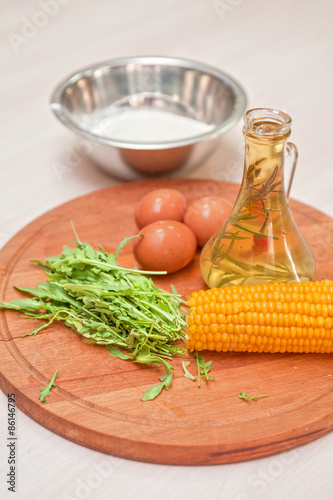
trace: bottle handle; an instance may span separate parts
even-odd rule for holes
[[[289,199],[290,191],[292,184],[296,167],[298,158],[298,150],[296,146],[292,143],[288,142],[286,146],[286,155],[287,157],[291,156],[292,165],[290,177],[286,194],[287,195],[287,199]]]

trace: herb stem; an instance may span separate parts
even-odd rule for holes
[[[82,263],[96,266],[102,269],[106,268],[112,270],[110,269],[115,270],[120,272],[127,273],[129,272],[134,274],[153,275],[164,275],[168,273],[165,271],[150,271],[135,269],[129,269],[120,267],[120,266],[108,264],[103,262],[98,261],[89,259],[76,259],[71,263],[74,264],[78,264]]]

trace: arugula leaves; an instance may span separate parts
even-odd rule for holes
[[[122,248],[130,241],[134,238],[141,237],[144,235],[140,234],[138,235],[136,235],[129,237],[124,238],[120,244],[118,246],[116,251],[115,258],[117,259]]]
[[[36,288],[24,287],[17,287],[22,293],[29,294],[31,298],[0,303],[0,308],[13,309],[33,318],[44,320],[44,324],[37,326],[29,335],[35,335],[56,321],[62,321],[76,332],[86,338],[87,342],[106,345],[111,355],[137,363],[161,366],[165,371],[165,375],[160,378],[160,383],[148,390],[143,396],[142,401],[154,399],[164,387],[168,391],[172,382],[172,367],[168,362],[176,355],[186,355],[186,350],[174,344],[177,340],[184,340],[186,323],[184,316],[180,311],[180,306],[185,302],[173,287],[171,293],[158,288],[146,274],[166,274],[162,272],[152,272],[125,268],[117,264],[116,260],[123,246],[135,236],[123,239],[115,254],[105,252],[101,245],[97,251],[89,244],[80,241],[72,224],[77,240],[73,249],[65,245],[61,255],[47,258],[45,262],[34,260],[44,271],[49,280],[38,284]],[[123,354],[122,350],[126,350],[129,354]]]
[[[198,352],[198,351],[194,350],[194,356],[196,359],[197,366],[198,380],[198,386],[200,389],[201,385],[201,377],[208,381],[212,381],[215,377],[208,375],[209,372],[211,368],[212,362],[212,361],[205,362],[203,355]]]
[[[193,381],[196,381],[196,379],[187,369],[187,368],[190,364],[190,362],[188,361],[184,361],[183,360],[182,365],[184,372],[184,377],[189,379]]]
[[[42,387],[40,390],[40,394],[39,398],[41,402],[46,402],[52,388],[52,387],[56,387],[56,385],[55,380],[58,374],[58,370],[56,370],[56,371],[51,379],[49,384],[45,387]]]
[[[257,395],[251,396],[247,395],[246,391],[241,391],[238,396],[239,396],[239,398],[244,400],[248,402],[252,401],[250,400],[255,400],[259,398],[269,397],[268,396],[267,394],[263,395]]]

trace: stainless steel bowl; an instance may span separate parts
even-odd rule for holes
[[[80,137],[88,154],[109,173],[126,180],[132,180],[166,172],[181,167],[189,169],[200,163],[212,153],[218,143],[219,136],[234,126],[243,114],[246,106],[246,96],[240,85],[232,78],[221,71],[197,62],[177,58],[147,56],[126,58],[104,62],[77,72],[58,84],[52,95],[50,106],[57,118]]]

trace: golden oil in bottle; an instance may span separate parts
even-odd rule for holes
[[[290,132],[291,118],[287,115],[279,111],[267,109],[255,109],[247,112],[244,118],[245,156],[244,175],[238,196],[230,216],[221,229],[203,248],[200,259],[200,267],[202,275],[209,287],[220,287],[234,285],[253,285],[262,283],[307,281],[313,278],[315,271],[315,261],[312,253],[295,223],[290,210],[288,199],[290,184],[286,193],[284,182],[284,167],[286,154],[294,156],[293,169],[295,168],[297,159],[297,148],[292,144],[287,142]]]

